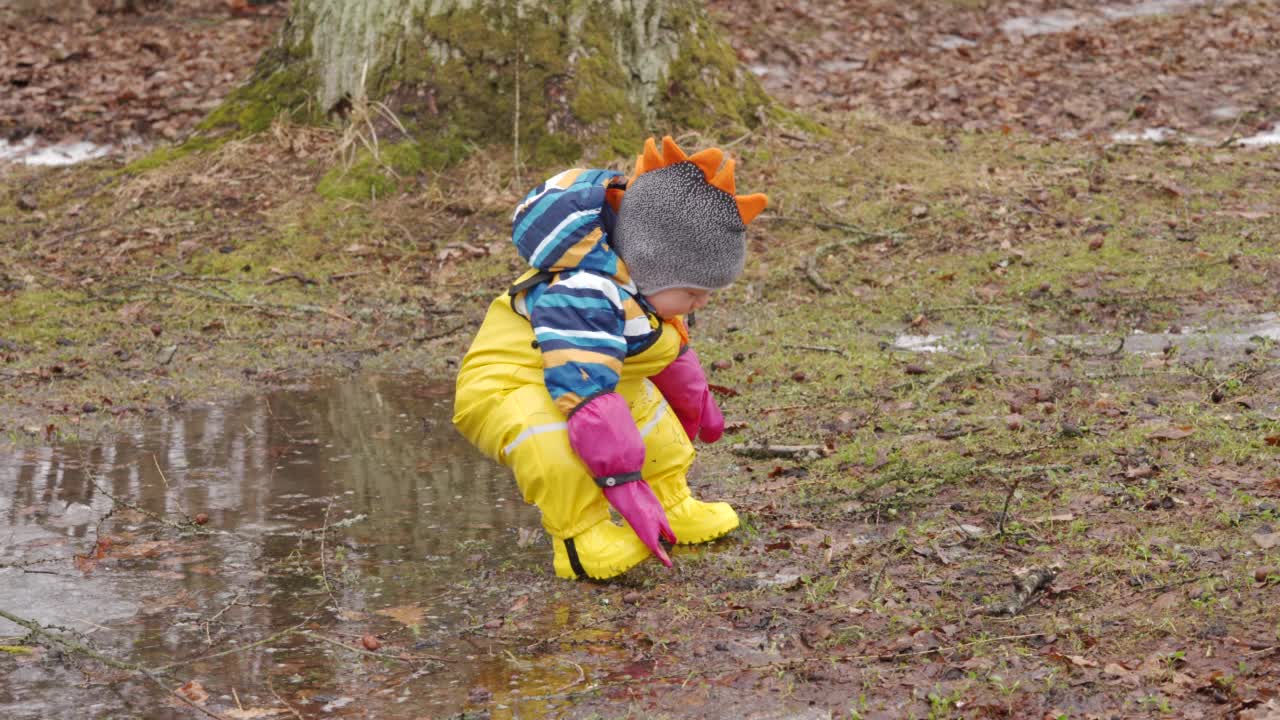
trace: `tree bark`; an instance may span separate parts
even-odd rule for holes
[[[744,70],[697,0],[568,0],[552,3],[512,0],[296,0],[275,46],[263,55],[251,80],[205,123],[206,130],[228,126],[250,132],[260,130],[282,111],[301,121],[318,122],[362,106],[390,109],[410,138],[422,144],[428,164],[446,163],[464,155],[469,147],[497,142],[515,143],[528,158],[559,161],[594,151],[634,153],[641,138],[656,130],[717,128],[727,132],[756,125],[771,104],[750,73]],[[400,132],[381,112],[367,115],[385,119],[378,132]]]

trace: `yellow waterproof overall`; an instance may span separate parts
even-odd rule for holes
[[[525,500],[541,509],[543,526],[554,539],[567,540],[610,518],[609,507],[601,491],[569,443],[566,418],[551,399],[544,383],[542,358],[529,320],[513,311],[509,294],[495,298],[460,370],[457,380],[454,423],[463,435],[488,456],[511,468]],[[625,360],[616,392],[625,398],[643,438],[646,452],[642,473],[664,508],[673,508],[690,496],[685,475],[694,458],[693,446],[662,395],[647,378],[661,371],[676,358],[680,348],[679,333],[668,323],[659,337],[648,349]]]

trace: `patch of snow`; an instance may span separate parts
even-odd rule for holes
[[[1262,146],[1280,144],[1280,121],[1273,126],[1271,130],[1252,136],[1236,140],[1234,144],[1249,146]]]
[[[1164,142],[1176,136],[1178,131],[1165,127],[1157,127],[1144,130],[1140,135],[1135,133],[1124,131],[1115,133],[1112,137],[1116,142],[1131,143],[1142,141],[1159,143]]]
[[[934,42],[934,45],[942,49],[950,50],[961,48],[974,47],[978,44],[974,41],[957,35],[948,34],[942,36]]]
[[[1090,16],[1066,9],[1053,11],[1037,15],[1012,18],[1001,23],[1000,28],[1006,35],[1031,36],[1066,32],[1082,26],[1102,22],[1112,22],[1126,19],[1157,16],[1176,13],[1198,6],[1209,4],[1213,0],[1144,0],[1134,4],[1114,4],[1099,8],[1100,16]]]
[[[864,61],[834,60],[821,63],[819,67],[822,71],[838,73],[862,69],[865,65]]]
[[[755,75],[759,77],[767,77],[786,80],[791,75],[785,67],[781,66],[759,64],[749,65],[749,70]]]
[[[1057,10],[1039,15],[1014,18],[1002,22],[1000,28],[1006,35],[1018,35],[1031,36],[1064,32],[1071,30],[1087,22],[1087,18],[1075,12],[1068,10]]]
[[[948,348],[942,344],[943,337],[936,335],[904,335],[896,336],[892,344],[893,349],[928,353],[947,352]]]
[[[1207,4],[1207,0],[1146,0],[1133,5],[1113,5],[1102,8],[1102,13],[1112,20],[1119,20],[1140,17],[1149,17],[1179,12],[1200,5]]]
[[[35,137],[30,136],[16,143],[11,143],[6,140],[0,140],[0,161],[15,162],[29,165],[48,166],[65,166],[103,157],[112,151],[113,147],[109,145],[101,145],[85,141],[70,141],[44,145],[40,145]]]

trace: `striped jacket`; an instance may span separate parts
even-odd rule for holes
[[[567,415],[590,398],[615,390],[625,358],[647,348],[660,334],[660,321],[631,281],[625,265],[609,244],[609,235],[617,215],[606,199],[607,185],[622,174],[613,171],[572,169],[556,175],[531,191],[514,211],[512,240],[523,258],[535,269],[552,274],[549,281],[532,286],[515,305],[517,311],[530,319],[543,357],[545,384],[555,403]]]

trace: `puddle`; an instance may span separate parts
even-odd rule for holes
[[[450,425],[451,400],[410,378],[369,375],[312,389],[273,392],[225,405],[201,405],[146,420],[139,431],[106,444],[0,451],[0,610],[78,631],[102,653],[154,667],[254,642],[306,622],[306,629],[330,641],[288,634],[260,646],[182,667],[174,676],[200,682],[218,711],[264,707],[292,717],[275,693],[307,717],[441,717],[459,711],[481,686],[500,707],[538,709],[518,698],[556,691],[580,676],[574,663],[501,653],[463,631],[519,605],[530,583],[496,581],[512,571],[520,577],[550,578],[550,563],[535,509],[524,505],[508,473],[472,449]],[[163,692],[126,676],[109,685],[100,673],[89,677],[63,661],[0,655],[0,715],[8,718],[185,716]],[[388,652],[430,654],[448,662],[407,666],[363,657],[338,645],[356,646],[365,632],[382,635]],[[539,638],[566,632],[578,609],[561,607],[552,618],[520,617],[520,629]],[[157,519],[207,514],[204,534],[182,534]],[[26,634],[22,629],[0,618],[0,646]],[[101,558],[92,558],[99,536],[113,539]],[[598,668],[612,661],[597,650]],[[329,549],[320,565],[321,537]],[[537,539],[520,548],[520,536]]]
[[[1222,360],[1242,355],[1246,349],[1256,346],[1260,340],[1280,341],[1280,314],[1268,313],[1256,317],[1249,322],[1235,327],[1210,330],[1204,327],[1184,329],[1180,332],[1153,333],[1133,332],[1124,338],[1123,351],[1131,354],[1162,355],[1168,347],[1176,348],[1181,359],[1188,361],[1211,359]],[[1117,340],[1095,337],[1076,338],[1062,337],[1066,342],[1087,343],[1093,350],[1098,345],[1110,344],[1114,348],[1117,344]]]
[[[1180,359],[1192,361],[1205,359],[1230,360],[1238,359],[1262,340],[1268,340],[1280,343],[1280,313],[1264,313],[1237,324],[1216,326],[1212,329],[1205,327],[1186,327],[1175,332],[1151,333],[1135,330],[1125,336],[1123,347],[1119,348],[1118,336],[1086,335],[1065,335],[1045,337],[1047,343],[1075,346],[1096,353],[1124,352],[1129,354],[1162,355],[1167,347],[1177,348]],[[887,347],[896,350],[920,353],[948,353],[964,347],[1003,345],[1004,341],[984,339],[970,333],[956,333],[920,335],[898,334]]]

